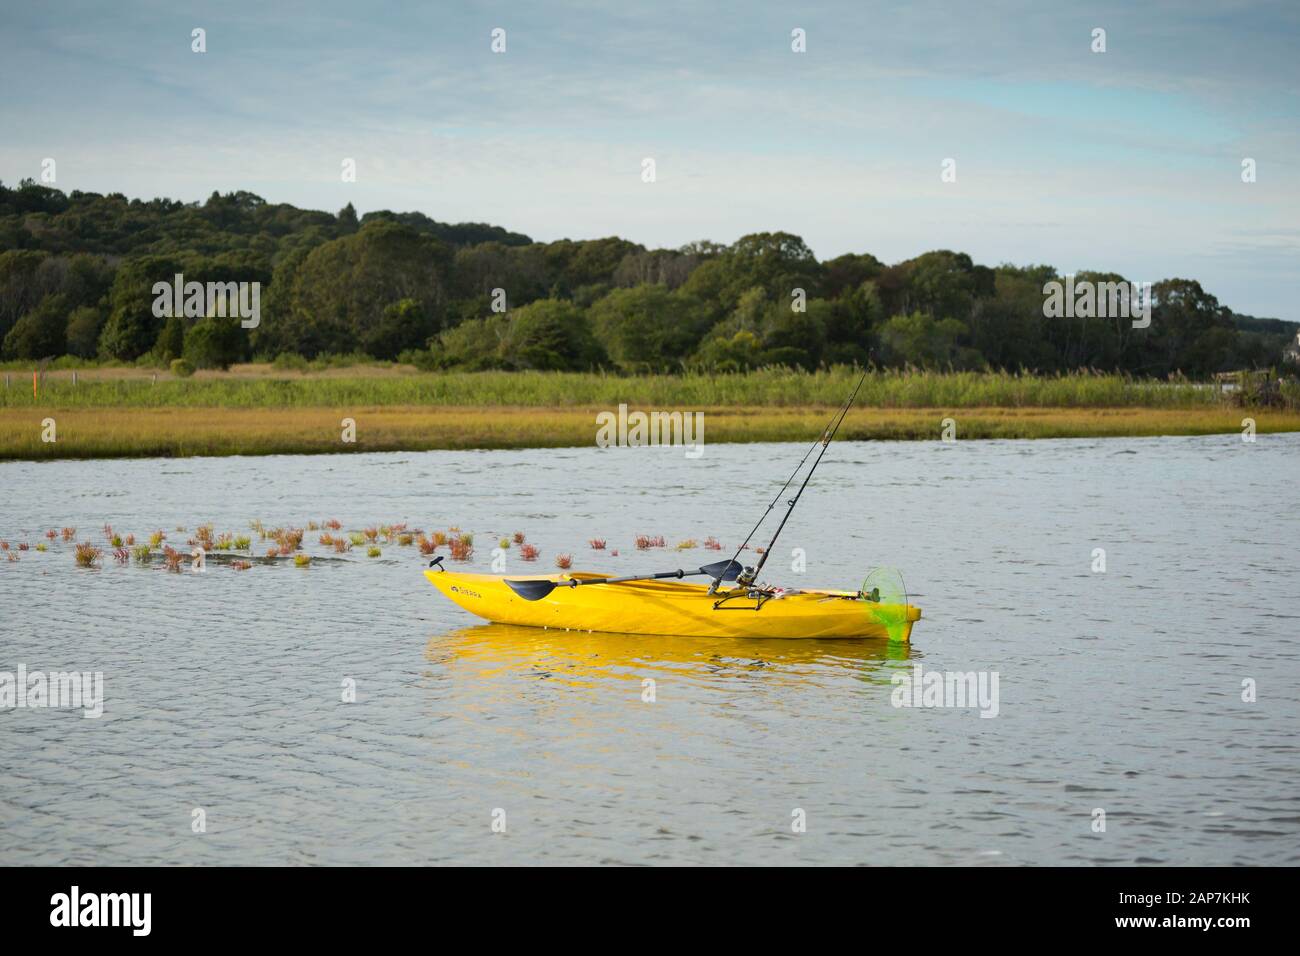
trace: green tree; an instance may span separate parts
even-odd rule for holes
[[[756,368],[763,364],[763,350],[761,341],[754,332],[742,329],[729,336],[712,336],[702,343],[688,362],[689,367],[712,372],[738,372]]]
[[[281,317],[280,347],[311,357],[324,352],[345,353],[361,350],[374,343],[390,352],[395,337],[404,341],[403,347],[416,347],[441,327],[447,298],[444,278],[450,263],[450,252],[441,243],[405,225],[387,221],[366,222],[358,233],[317,246],[306,255],[292,277],[288,314]],[[396,315],[384,312],[390,305],[409,299],[419,308],[405,307]],[[420,316],[419,341],[402,339],[412,328],[410,320]]]
[[[41,251],[16,249],[0,253],[0,340],[4,337],[22,315],[34,309],[50,291],[38,278],[38,269],[49,256]]]
[[[109,294],[110,315],[101,335],[100,349],[107,355],[118,360],[133,361],[151,348],[156,341],[166,317],[154,314],[155,294],[152,287],[159,282],[171,283],[175,274],[185,272],[185,263],[179,259],[165,256],[147,256],[125,262],[119,267]],[[186,274],[187,281],[195,277]]]
[[[184,339],[183,358],[195,368],[214,368],[225,369],[242,359],[247,345],[247,337],[238,317],[221,317],[212,316],[196,320],[186,333]]]
[[[339,221],[340,231],[344,234],[351,234],[357,231],[359,224],[356,211],[352,203],[348,202],[339,212],[337,217]]]
[[[594,336],[588,316],[571,303],[561,300],[544,298],[512,312],[506,340],[502,344],[502,356],[512,367],[526,369],[557,370],[584,370],[596,367],[606,360],[604,351]]]
[[[698,302],[686,295],[669,292],[666,286],[642,284],[631,288],[613,290],[593,305],[590,314],[597,338],[613,361],[626,371],[666,371],[677,367],[682,359],[694,348],[703,332],[707,316]]]
[[[735,308],[743,294],[756,287],[763,289],[770,301],[790,303],[793,290],[802,288],[808,299],[818,294],[822,280],[822,267],[800,237],[784,232],[748,234],[716,257],[702,264],[686,282],[682,288],[702,301],[716,302],[723,314],[728,314]]]
[[[166,363],[183,356],[185,343],[186,331],[185,319],[178,315],[167,318],[152,351],[159,361]]]
[[[37,307],[20,318],[4,337],[2,349],[4,357],[12,359],[41,359],[64,354],[66,347],[66,329],[68,314],[68,297],[61,294],[46,296]]]
[[[908,315],[897,315],[888,320],[879,333],[885,361],[895,364],[909,364],[921,367],[936,368],[958,362],[960,355],[959,341],[967,329],[962,323],[954,319],[936,320],[930,313],[914,312]]]
[[[787,306],[777,304],[768,311],[763,321],[764,364],[781,365],[814,369],[821,361],[826,341],[826,327],[832,312],[831,304],[823,299],[814,299],[806,303],[805,311],[797,311]]]
[[[66,326],[66,347],[69,354],[84,358],[93,358],[97,354],[99,338],[104,318],[98,309],[88,306],[82,306],[69,313]]]
[[[508,335],[510,320],[505,314],[494,314],[487,317],[467,320],[442,333],[439,338],[439,350],[445,364],[474,371],[506,367],[502,352],[502,346]]]
[[[409,298],[405,298],[385,306],[376,325],[366,330],[361,341],[361,348],[367,354],[381,359],[392,360],[405,350],[423,348],[436,330],[433,322],[419,301]]]

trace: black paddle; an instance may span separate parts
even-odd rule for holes
[[[528,601],[536,601],[545,597],[557,587],[576,587],[580,585],[608,584],[635,581],[669,578],[680,578],[690,575],[707,575],[721,581],[734,581],[744,569],[738,561],[730,560],[701,567],[697,570],[688,572],[681,569],[656,574],[586,580],[577,579],[561,582],[546,580],[505,580],[506,584],[520,597]]]

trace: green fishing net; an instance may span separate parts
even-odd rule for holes
[[[884,627],[891,641],[903,640],[906,633],[908,609],[908,596],[901,574],[893,567],[878,567],[870,570],[864,579],[860,592],[868,614],[872,621]]]

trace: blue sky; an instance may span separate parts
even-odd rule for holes
[[[488,221],[544,240],[618,235],[655,247],[702,239],[730,242],[747,232],[782,229],[802,235],[820,259],[861,250],[893,262],[936,247],[963,250],[982,263],[1015,262],[1119,271],[1137,282],[1191,276],[1237,311],[1300,320],[1300,4],[1239,2],[1065,3],[1051,2],[749,3],[479,3],[19,2],[0,0],[0,180],[39,177],[43,157],[56,159],[58,187],[194,200],[236,188],[310,208],[416,209],[444,221]],[[190,52],[192,28],[206,29],[208,53]],[[507,53],[490,53],[490,31],[506,29]],[[1107,30],[1107,53],[1089,50],[1094,27]],[[1244,157],[1257,160],[1257,183],[1240,182]],[[807,32],[807,53],[790,52],[790,31]],[[357,182],[340,181],[345,156],[357,160]],[[956,159],[957,182],[940,182],[941,162]],[[644,157],[656,160],[657,182],[640,180]]]

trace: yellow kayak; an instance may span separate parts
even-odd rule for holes
[[[909,604],[884,604],[863,597],[859,592],[803,589],[783,591],[731,588],[709,595],[707,585],[684,583],[678,580],[643,580],[572,588],[565,583],[599,581],[610,576],[576,572],[552,578],[519,578],[429,569],[424,574],[446,597],[470,612],[496,623],[585,631],[706,637],[774,638],[881,638],[909,642],[912,626],[921,616],[921,610]],[[506,582],[550,580],[558,585],[541,599],[524,600]]]

